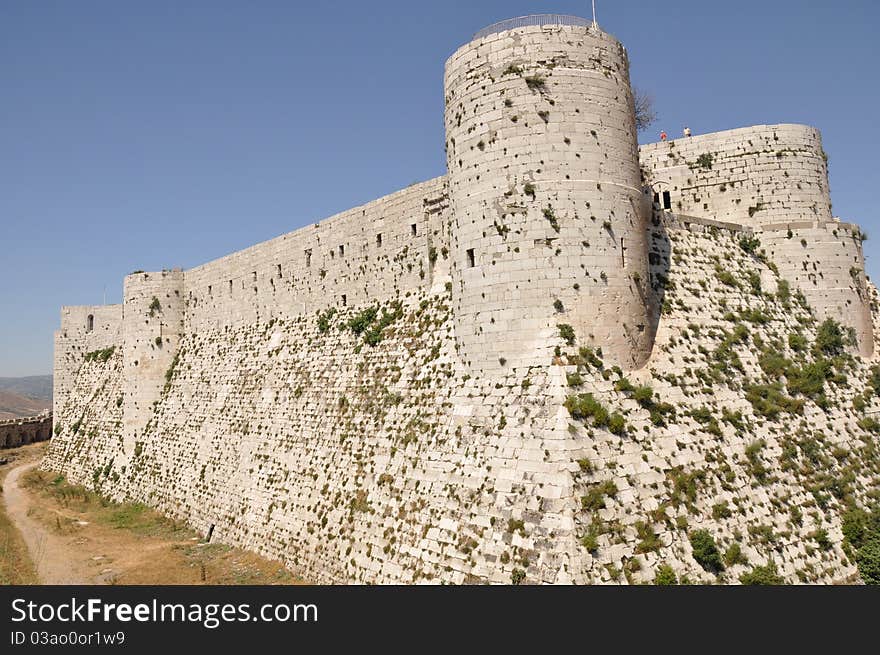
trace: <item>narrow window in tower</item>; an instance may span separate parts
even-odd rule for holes
[[[417,236],[417,224],[411,224],[411,232],[412,236]]]
[[[233,280],[230,279],[228,283],[230,295],[232,295],[233,291]]]
[[[208,293],[209,297],[212,297],[212,285],[209,285],[208,288]]]
[[[626,251],[625,242],[624,238],[621,238],[620,241],[621,261],[622,267],[626,267],[626,257],[625,253]]]
[[[94,316],[92,315],[88,315],[87,317],[86,332],[90,332],[94,330]]]
[[[304,251],[306,263],[306,267],[310,267],[311,261],[312,252],[311,249],[307,249]]]
[[[339,254],[340,256],[344,256],[344,245],[339,245]]]
[[[257,273],[255,270],[253,273],[252,271],[253,282],[256,283],[257,281]]]
[[[347,306],[347,298],[346,294],[342,294],[341,297],[341,303],[343,307]]]
[[[378,233],[376,239],[376,243],[378,247],[381,247],[382,245],[382,234],[380,233]]]
[[[469,249],[465,252],[467,252],[467,256],[468,266],[470,267],[474,267],[475,265],[475,253],[474,249]]]
[[[669,191],[663,191],[663,208],[667,210],[671,209],[671,196]]]
[[[283,278],[282,268],[281,264],[277,264],[277,275],[279,279]]]

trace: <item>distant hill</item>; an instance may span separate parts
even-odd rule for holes
[[[50,375],[12,378],[14,377],[0,377],[0,391],[4,391],[34,399],[47,401],[51,402],[52,398],[53,382],[53,377]]]
[[[0,390],[0,420],[36,415],[46,409],[51,408],[51,401],[43,399],[35,399],[11,392]]]
[[[52,396],[53,380],[52,376],[30,376],[15,378],[0,378],[0,420],[34,415],[52,407]]]

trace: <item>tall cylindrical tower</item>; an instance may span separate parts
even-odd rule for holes
[[[453,223],[451,231],[453,296],[456,340],[463,360],[477,370],[548,364],[559,341],[559,324],[571,324],[581,344],[600,345],[608,363],[636,369],[648,358],[653,336],[648,322],[646,226],[648,208],[641,188],[633,102],[625,48],[615,39],[581,18],[541,16],[510,20],[485,29],[448,59],[445,70],[447,161]]]

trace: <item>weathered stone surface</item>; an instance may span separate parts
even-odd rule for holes
[[[277,558],[314,582],[537,582],[649,581],[662,563],[695,580],[734,582],[748,567],[773,561],[785,579],[828,582],[851,579],[856,571],[843,550],[840,513],[847,503],[866,505],[880,475],[873,417],[879,410],[871,377],[876,291],[865,279],[858,228],[833,219],[818,131],[800,126],[761,126],[636,148],[626,55],[617,40],[590,27],[558,25],[500,31],[466,45],[450,58],[445,73],[448,174],[191,270],[131,274],[126,280],[123,306],[64,308],[56,339],[54,412],[58,431],[43,465],[110,495],[148,503],[221,540]],[[825,361],[814,347],[819,323],[827,317],[855,329],[848,353],[834,353],[820,392],[790,388],[794,368]],[[737,543],[742,551],[718,578],[693,560],[688,534],[697,528],[711,531],[723,552]],[[589,393],[610,415],[608,421],[579,417],[570,397]],[[761,400],[778,382],[776,406]]]

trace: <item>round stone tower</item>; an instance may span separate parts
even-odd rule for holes
[[[629,369],[640,367],[649,355],[653,337],[648,317],[646,223],[649,211],[641,184],[633,102],[626,51],[617,40],[582,18],[559,16],[533,16],[499,23],[483,30],[450,57],[445,67],[445,125],[450,201],[453,212],[451,273],[457,347],[464,361],[477,371],[549,364],[561,340],[559,325],[571,325],[580,345],[601,346],[606,363]]]

